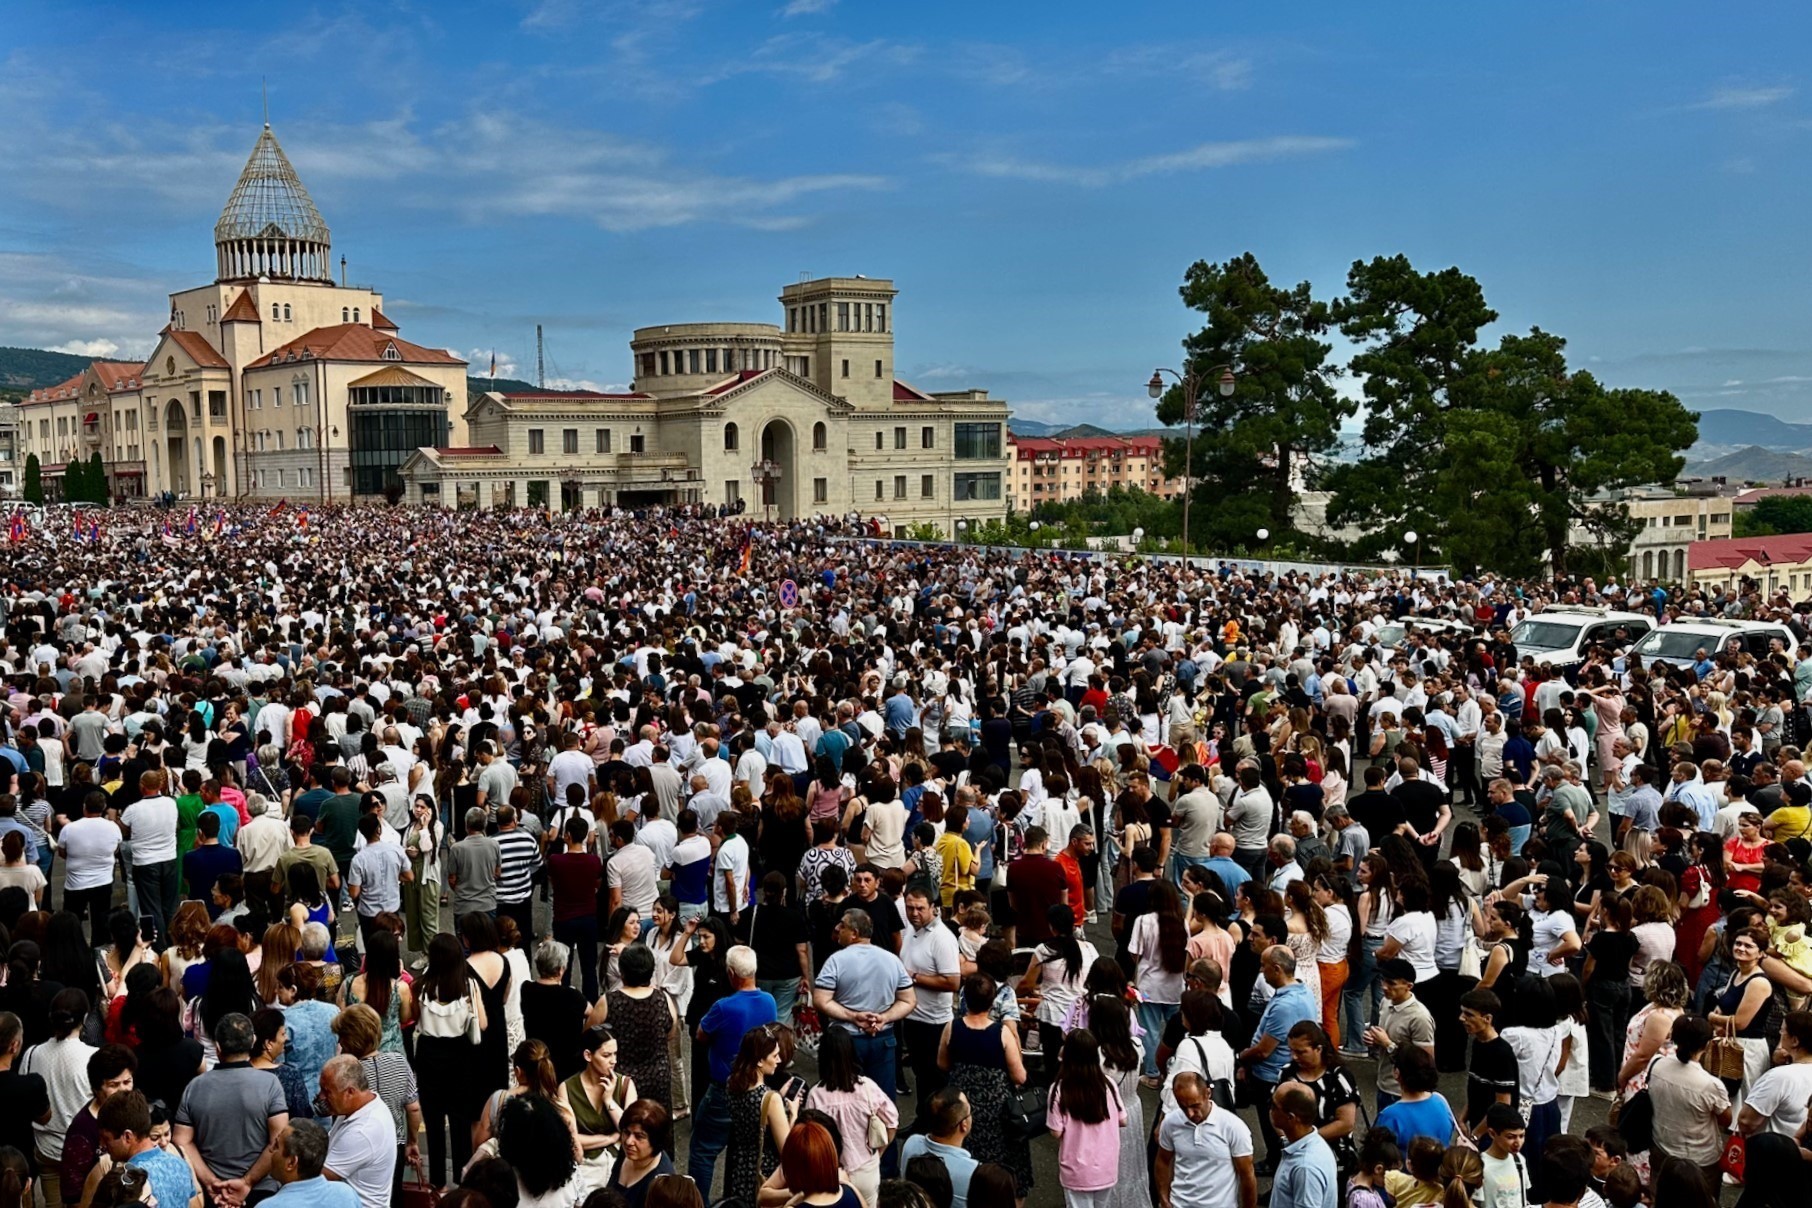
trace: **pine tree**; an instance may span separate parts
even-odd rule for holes
[[[40,460],[34,452],[26,457],[22,493],[26,502],[41,506],[43,502],[43,492]]]
[[[110,494],[106,473],[100,452],[97,450],[92,453],[88,464],[85,482],[90,502],[106,507],[110,502]]]

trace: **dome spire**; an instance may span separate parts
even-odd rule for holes
[[[330,232],[267,122],[215,226],[220,281],[266,277],[278,279],[331,281]]]

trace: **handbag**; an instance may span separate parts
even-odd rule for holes
[[[1734,1036],[1735,1028],[1734,1019],[1724,1025],[1723,1034],[1713,1038],[1706,1050],[1701,1063],[1707,1072],[1718,1078],[1734,1080],[1743,1078],[1746,1066],[1746,1053],[1744,1045]]]
[[[1643,1088],[1613,1107],[1612,1123],[1632,1153],[1648,1152],[1653,1147],[1654,1107],[1646,1078]],[[1654,1066],[1662,1057],[1656,1056],[1646,1069],[1651,1078]]]
[[[878,1113],[872,1113],[869,1117],[867,1124],[865,1138],[867,1146],[871,1152],[880,1153],[886,1149],[889,1141],[887,1127]]]
[[[1001,1128],[1004,1136],[1013,1142],[1027,1142],[1047,1132],[1048,1101],[1044,1087],[1023,1087],[1010,1090],[1002,1108]]]
[[[1747,1139],[1743,1134],[1733,1132],[1726,1140],[1721,1150],[1718,1165],[1721,1171],[1738,1183],[1743,1183],[1746,1160],[1746,1149]]]
[[[436,1208],[441,1199],[440,1189],[430,1181],[425,1179],[419,1167],[415,1167],[416,1179],[410,1180],[405,1178],[401,1184],[401,1191],[398,1203],[401,1208]]]
[[[1468,978],[1476,981],[1482,977],[1483,963],[1483,952],[1476,936],[1469,933],[1463,943],[1459,958],[1458,973],[1461,978]]]

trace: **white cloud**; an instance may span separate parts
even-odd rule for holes
[[[1251,58],[1225,50],[1181,51],[1172,46],[1139,45],[1123,48],[1110,53],[1103,62],[1105,69],[1111,73],[1141,76],[1163,75],[1179,77],[1221,91],[1240,91],[1252,86],[1255,64]]]
[[[71,340],[52,347],[50,351],[100,359],[113,359],[122,347],[115,340],[103,339]]]
[[[943,156],[940,161],[975,174],[990,177],[1098,187],[1156,175],[1205,170],[1322,154],[1348,149],[1356,144],[1353,139],[1316,136],[1278,136],[1270,138],[1209,142],[1175,152],[1137,158],[1099,167],[1068,165],[1001,155]]]
[[[780,15],[787,18],[825,13],[835,7],[837,0],[790,0],[781,10]]]
[[[904,66],[916,62],[921,54],[919,47],[877,39],[860,42],[811,32],[774,35],[745,53],[698,74],[695,82],[706,85],[745,75],[767,75],[813,83],[827,83],[837,80],[859,64],[869,71],[877,67]]]
[[[1733,110],[1761,108],[1773,105],[1791,98],[1797,92],[1793,87],[1781,85],[1754,87],[1728,87],[1715,90],[1702,100],[1685,107],[1691,110]]]
[[[464,353],[454,350],[448,350],[456,356],[461,356],[468,362],[468,376],[487,378],[493,376],[490,366],[493,350],[489,348],[474,348]],[[494,376],[501,378],[520,378],[518,364],[511,355],[501,350],[496,350],[496,368]]]

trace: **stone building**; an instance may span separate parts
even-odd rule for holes
[[[629,344],[634,380],[626,392],[548,391],[479,394],[466,411],[467,444],[420,448],[401,468],[410,499],[450,506],[507,503],[559,507],[737,504],[778,519],[855,512],[885,520],[899,534],[917,523],[953,534],[957,520],[995,518],[1006,513],[1006,405],[980,390],[928,394],[898,380],[893,371],[896,291],[890,281],[857,276],[804,281],[781,290],[782,325],[726,321],[637,328]]]
[[[1162,439],[1156,436],[1106,436],[1063,438],[1011,437],[1009,443],[1012,471],[1009,486],[1009,503],[1014,510],[1029,511],[1043,503],[1057,503],[1078,499],[1092,490],[1103,494],[1114,486],[1142,490],[1168,499],[1180,496],[1182,479],[1163,476]]]
[[[383,312],[380,292],[333,279],[330,232],[267,124],[215,225],[216,279],[172,294],[169,319],[151,356],[141,363],[96,362],[74,378],[26,397],[18,413],[18,455],[37,454],[48,500],[60,497],[60,479],[68,462],[100,451],[114,496],[319,498],[381,495],[387,485],[400,489],[397,468],[418,446],[464,444],[465,362],[444,351],[407,342]]]

